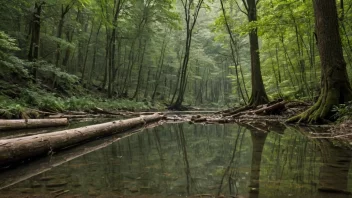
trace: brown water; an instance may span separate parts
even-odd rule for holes
[[[177,197],[298,197],[350,197],[347,192],[352,190],[352,177],[349,173],[351,158],[351,151],[346,148],[342,148],[324,140],[310,139],[296,128],[272,127],[272,132],[268,133],[235,125],[192,125],[185,123],[181,124],[168,124],[136,133],[105,138],[71,149],[0,174],[0,197]],[[324,192],[334,190],[341,193]]]

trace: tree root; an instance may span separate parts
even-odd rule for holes
[[[301,123],[305,123],[312,124],[324,122],[332,107],[333,107],[333,103],[327,103],[323,104],[322,102],[322,98],[319,98],[319,99],[314,105],[304,112],[300,114],[288,119],[286,122],[289,123],[295,123],[293,122]]]

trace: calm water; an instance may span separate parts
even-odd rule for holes
[[[168,124],[133,134],[106,138],[60,153],[49,158],[39,160],[22,167],[0,174],[0,197],[187,197],[324,197],[351,197],[342,193],[328,193],[323,190],[336,190],[340,192],[347,192],[352,190],[352,177],[349,173],[351,157],[351,152],[323,140],[309,139],[297,129],[273,126],[270,133],[264,133],[257,129],[250,129],[236,125],[192,125],[185,123],[181,124]]]

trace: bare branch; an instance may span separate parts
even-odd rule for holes
[[[244,0],[242,0],[243,3],[247,12],[249,11],[248,5],[246,1]],[[240,5],[237,3],[237,0],[235,1],[238,6]]]
[[[237,6],[240,11],[241,12],[248,16],[248,8],[246,13],[244,10],[243,11],[237,1],[235,1],[235,2]]]

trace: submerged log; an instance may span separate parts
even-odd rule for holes
[[[30,136],[4,140],[0,140],[0,165],[3,165],[12,163],[29,158],[46,154],[50,154],[54,151],[75,145],[81,142],[89,140],[98,137],[110,135],[121,132],[144,125],[148,123],[156,122],[163,119],[163,115],[156,114],[149,116],[145,116],[124,120],[116,121],[100,124],[78,128],[44,134]]]
[[[63,118],[59,119],[31,119],[11,120],[0,120],[0,131],[7,130],[21,129],[32,128],[37,128],[52,127],[63,126],[68,125],[68,121],[66,118]]]

